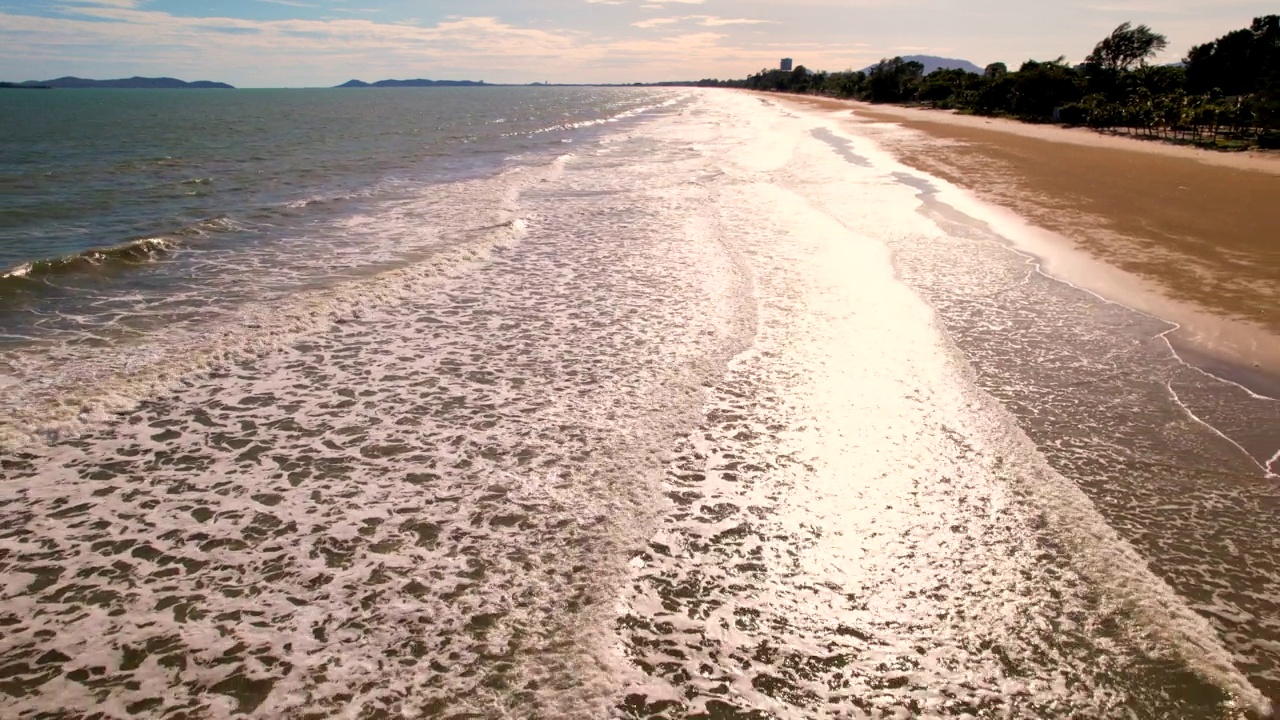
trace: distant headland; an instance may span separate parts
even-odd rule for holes
[[[488,86],[484,81],[412,79],[401,80],[389,79],[368,83],[355,78],[335,87],[340,88],[372,88],[399,87],[459,87]]]
[[[232,85],[220,82],[206,81],[187,82],[182,80],[167,77],[153,78],[139,77],[105,80],[94,80],[68,76],[50,80],[15,83],[0,83],[0,88],[9,89],[98,89],[102,88],[113,89],[235,89]]]

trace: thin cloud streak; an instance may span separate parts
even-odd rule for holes
[[[738,25],[770,24],[774,21],[742,18],[723,18],[706,15],[692,15],[688,16],[652,18],[632,23],[633,27],[648,29],[669,25],[684,23],[694,23],[706,27],[718,27]]]

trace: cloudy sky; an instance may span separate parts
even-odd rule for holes
[[[1248,24],[1253,16],[1276,12],[1274,0],[697,0],[155,0],[0,0],[0,80],[48,79],[64,75],[98,78],[163,74],[189,79],[214,79],[246,87],[328,86],[353,78],[419,77],[514,82],[624,82],[744,76],[789,55],[810,68],[832,70],[863,67],[887,55],[927,54],[968,59],[980,65],[999,60],[1015,65],[1026,59],[1083,58],[1097,40],[1122,21],[1144,22],[1171,38],[1168,60],[1176,60],[1191,46]]]

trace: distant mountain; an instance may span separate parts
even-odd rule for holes
[[[356,79],[354,79],[335,87],[342,88],[364,88],[373,87],[377,88],[390,87],[432,87],[487,86],[486,82],[480,81],[458,80],[438,80],[418,79],[398,80],[390,79],[369,83]]]
[[[901,56],[904,61],[912,61],[921,63],[924,67],[924,75],[939,69],[959,69],[975,73],[982,74],[985,69],[965,60],[922,55]],[[869,72],[875,65],[864,68],[863,72]]]
[[[39,81],[29,81],[16,84],[20,87],[42,86],[65,89],[107,88],[124,89],[234,89],[233,86],[223,83],[208,81],[187,82],[169,77],[154,78],[134,77],[125,79],[99,80],[86,79],[68,76],[51,80]]]

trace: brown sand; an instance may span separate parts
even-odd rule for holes
[[[964,188],[1066,239],[1067,244],[1127,273],[1103,279],[1104,273],[1077,270],[1072,282],[1183,325],[1180,341],[1194,343],[1198,350],[1280,376],[1280,156],[1264,153],[1219,153],[1053,126],[1042,126],[928,110],[879,106],[836,100],[769,95],[776,99],[847,113],[850,121],[893,123],[919,132],[885,134],[885,146],[906,164]]]

